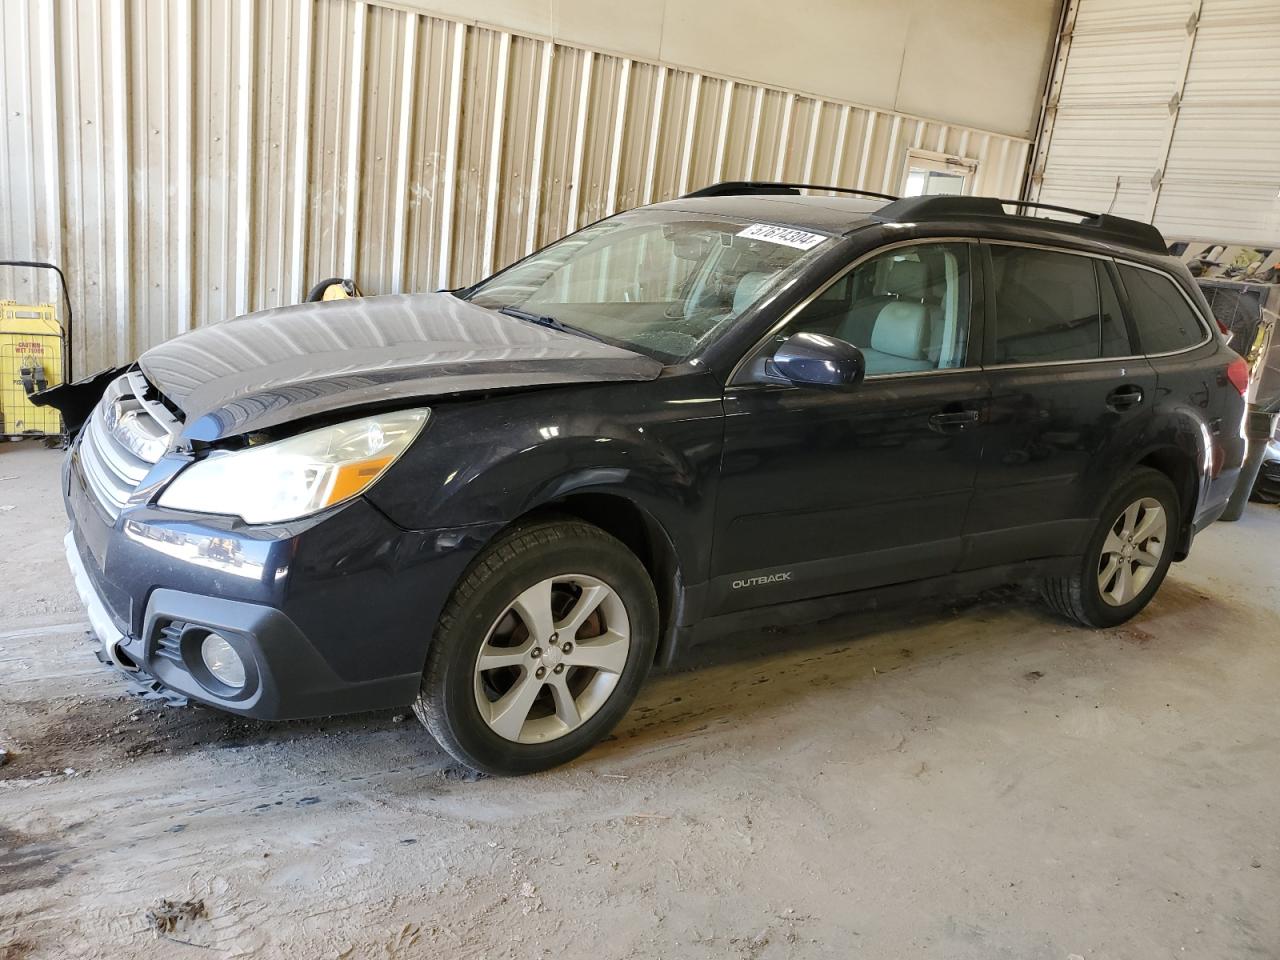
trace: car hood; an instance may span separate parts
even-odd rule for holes
[[[340,409],[464,393],[560,384],[656,379],[663,367],[658,361],[637,353],[505,315],[443,293],[375,297],[305,304],[270,310],[201,328],[147,351],[137,361],[149,381],[185,415],[184,438],[206,442]]]

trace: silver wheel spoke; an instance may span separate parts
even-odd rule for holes
[[[557,674],[549,684],[554,702],[557,717],[570,729],[577,727],[583,720],[574,697],[567,685],[566,678],[567,674]]]
[[[1133,560],[1142,566],[1154,568],[1159,563],[1159,555],[1145,550],[1139,550],[1134,553]]]
[[[1121,557],[1117,554],[1113,554],[1109,556],[1105,565],[1099,574],[1099,581],[1100,589],[1105,593],[1110,591],[1114,579],[1122,563]]]
[[[478,660],[478,670],[482,672],[499,668],[527,664],[529,653],[535,643],[531,640],[517,647],[500,647],[487,643],[483,648]]]
[[[555,631],[551,603],[553,580],[548,579],[530,587],[518,595],[512,605],[529,632],[531,638],[540,643],[547,643],[551,635]]]
[[[1115,532],[1114,527],[1109,533],[1102,547],[1102,552],[1103,556],[1110,554],[1118,556],[1123,548],[1125,542],[1121,536]]]
[[[1134,540],[1143,546],[1148,539],[1155,538],[1163,539],[1165,528],[1164,510],[1158,509],[1147,509],[1134,533]]]
[[[1126,537],[1132,537],[1138,522],[1139,513],[1141,509],[1141,502],[1135,502],[1128,507],[1124,513],[1123,532]]]
[[[1115,586],[1114,594],[1117,600],[1121,604],[1126,603],[1131,598],[1132,590],[1132,574],[1130,564],[1122,561]]]
[[[562,639],[572,640],[592,613],[598,608],[603,600],[612,593],[609,587],[603,584],[598,584],[584,588],[569,614],[556,628]]]
[[[527,670],[510,690],[497,701],[490,705],[489,723],[494,730],[504,737],[514,740],[518,738],[528,717],[534,701],[543,685],[543,681],[537,679],[531,671]]]
[[[620,674],[625,666],[630,646],[629,638],[610,631],[601,637],[588,639],[577,642],[570,654],[566,655],[565,662],[575,666],[592,667],[609,673]]]

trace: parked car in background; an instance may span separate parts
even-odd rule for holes
[[[1252,493],[1255,500],[1262,503],[1275,504],[1280,503],[1280,428],[1277,428],[1273,436],[1266,443],[1259,472]]]
[[[1213,315],[1232,345],[1246,360],[1250,375],[1246,398],[1248,411],[1245,434],[1249,442],[1248,453],[1233,497],[1222,519],[1240,519],[1247,499],[1275,502],[1280,495],[1273,438],[1280,413],[1280,339],[1275,332],[1280,312],[1280,251],[1180,240],[1170,245],[1170,252],[1186,262],[1206,298]]]
[[[301,304],[195,330],[54,398],[69,420],[88,415],[66,458],[67,558],[105,654],[121,669],[220,710],[270,719],[410,705],[448,752],[478,770],[512,775],[564,763],[606,736],[627,710],[653,664],[669,664],[691,643],[738,628],[825,616],[881,596],[918,595],[1023,580],[1037,582],[1054,609],[1084,626],[1111,627],[1137,614],[1229,498],[1241,461],[1247,366],[1226,344],[1192,278],[1150,225],[1071,211],[1079,223],[1015,215],[999,200],[955,196],[902,199],[780,184],[727,183],[602,220],[464,290]]]

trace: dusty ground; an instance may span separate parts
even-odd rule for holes
[[[1280,509],[1251,506],[1243,522],[1211,528],[1144,615],[1126,629],[1094,633],[1068,627],[1014,596],[839,622],[728,642],[706,652],[698,669],[656,678],[614,738],[568,769],[521,780],[469,779],[413,722],[389,713],[271,727],[202,711],[140,707],[94,659],[60,554],[63,520],[56,492],[57,454],[26,443],[0,445],[0,742],[13,753],[0,779],[0,958],[716,957],[1039,958],[1280,958]],[[203,916],[177,918],[167,940],[155,938],[146,913],[162,899],[201,902]]]

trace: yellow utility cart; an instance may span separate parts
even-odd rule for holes
[[[11,437],[58,435],[63,432],[59,412],[51,407],[37,407],[28,400],[28,393],[62,383],[65,333],[53,304],[26,305],[10,300],[0,300],[0,435]]]
[[[42,261],[0,260],[0,291],[8,286],[8,268],[53,272],[61,289],[64,311],[60,320],[58,308],[52,303],[26,304],[0,297],[0,436],[15,439],[34,436],[65,437],[63,420],[55,408],[31,403],[28,395],[74,381],[71,353],[72,306],[65,274],[57,265]]]

